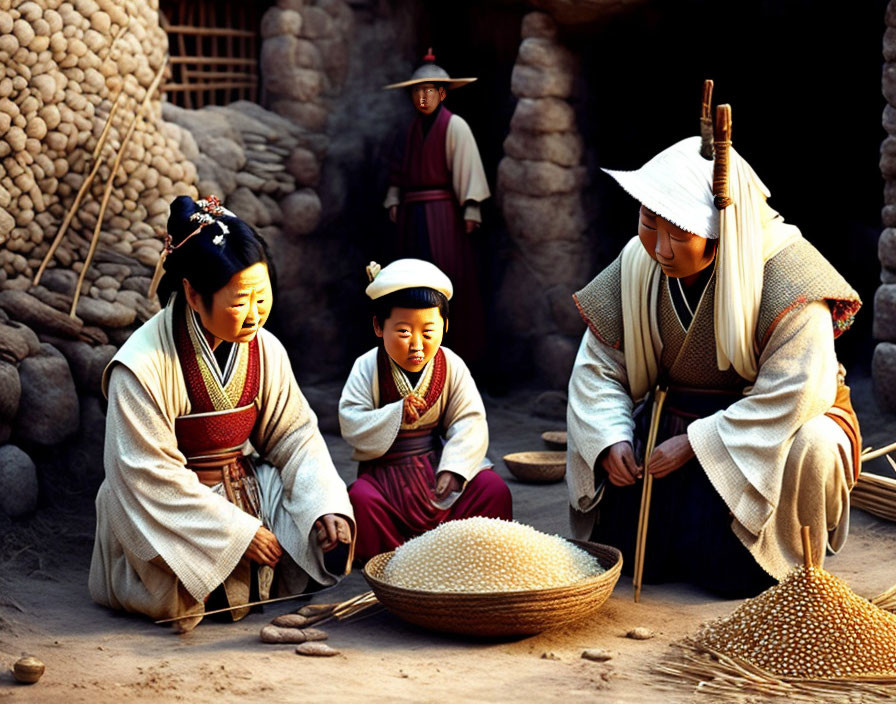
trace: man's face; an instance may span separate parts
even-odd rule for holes
[[[433,113],[446,96],[446,90],[443,86],[432,83],[422,83],[411,86],[410,93],[414,107],[421,113],[425,115],[429,115]]]

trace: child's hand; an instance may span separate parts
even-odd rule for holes
[[[465,220],[465,230],[466,234],[472,234],[475,230],[479,228],[480,224],[479,222],[472,220]]]
[[[420,419],[420,415],[426,408],[426,400],[413,392],[404,397],[403,423],[410,424],[415,422]]]
[[[452,492],[456,492],[460,491],[463,485],[463,479],[458,475],[449,471],[441,471],[437,476],[435,491],[435,499],[440,501],[446,498]]]
[[[389,207],[388,211],[391,222],[397,223],[397,216],[398,206],[394,205]]]
[[[341,516],[334,514],[326,514],[318,519],[314,524],[317,531],[317,538],[323,552],[328,552],[336,547],[338,543],[351,543],[351,530],[347,521]]]

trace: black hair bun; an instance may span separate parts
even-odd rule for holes
[[[199,205],[189,196],[184,195],[176,197],[170,206],[170,214],[167,223],[167,231],[172,240],[172,245],[176,247],[179,244],[191,233],[196,229],[197,223],[190,217],[200,210]]]

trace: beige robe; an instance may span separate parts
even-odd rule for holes
[[[103,386],[108,398],[104,460],[106,477],[97,494],[97,530],[89,581],[90,594],[101,605],[147,614],[156,619],[203,612],[203,600],[234,571],[261,523],[200,482],[176,445],[174,419],[190,412],[190,404],[172,334],[172,305],[167,306],[135,332],[115,356],[104,374]],[[285,350],[274,336],[262,329],[259,334],[260,371],[259,414],[247,453],[253,450],[279,470],[282,485],[281,508],[271,527],[285,552],[301,571],[290,586],[301,590],[309,577],[322,584],[333,584],[337,579],[324,569],[322,553],[312,532],[314,522],[323,514],[336,513],[354,519],[344,482],[339,478],[317,426],[316,417],[298,388]]]
[[[481,216],[479,203],[490,196],[490,192],[476,141],[468,124],[462,117],[452,113],[448,126],[445,139],[447,161],[452,177],[452,187],[459,203],[464,204],[464,219],[481,223]],[[400,204],[400,187],[390,186],[383,204],[386,209]]]
[[[764,570],[780,580],[801,560],[800,525],[811,526],[815,559],[821,564],[826,547],[836,552],[847,539],[849,519],[847,471],[851,471],[851,450],[848,438],[836,423],[823,415],[835,401],[838,368],[831,329],[831,315],[827,304],[818,300],[788,313],[776,326],[760,355],[758,376],[743,398],[711,416],[692,422],[687,435],[702,467],[733,515],[732,529]],[[568,428],[568,485],[574,534],[583,540],[590,537],[599,490],[595,483],[594,467],[600,452],[616,442],[633,440],[632,402],[623,352],[604,344],[588,329],[582,341],[569,385]],[[663,348],[655,318],[650,327],[656,348]]]
[[[468,482],[482,470],[493,465],[486,456],[489,440],[485,409],[480,395],[466,365],[459,356],[443,345],[447,369],[444,388],[437,402],[412,424],[403,424],[403,404],[401,400],[379,407],[380,398],[377,363],[377,348],[372,349],[356,360],[344,387],[339,404],[339,420],[342,437],[354,448],[353,459],[359,461],[373,460],[384,455],[392,445],[401,429],[410,429],[431,424],[441,419],[445,440],[437,471],[452,471]]]

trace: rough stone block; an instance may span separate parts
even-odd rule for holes
[[[301,36],[312,39],[321,37],[332,36],[335,32],[335,25],[332,16],[324,10],[318,7],[307,7],[302,10],[303,24],[302,22]]]
[[[882,84],[882,88],[884,96],[890,105],[896,105],[896,63],[892,62],[888,62],[883,65]]]
[[[882,175],[887,179],[892,179],[896,178],[896,138],[889,136],[882,142],[880,149],[881,156],[879,164]]]
[[[311,151],[302,147],[298,147],[292,153],[286,162],[287,171],[294,177],[299,185],[306,186],[315,186],[319,183],[321,171],[320,163]]]
[[[878,246],[878,253],[881,264],[885,267],[896,270],[896,229],[890,228],[886,228],[882,233],[879,239]]]
[[[527,132],[519,130],[513,130],[506,138],[503,145],[505,154],[516,159],[529,159],[553,162],[562,166],[577,166],[581,161],[583,150],[583,142],[581,136],[576,132]]]
[[[509,233],[526,247],[531,242],[548,242],[561,241],[580,242],[585,228],[585,220],[581,202],[581,197],[578,192],[546,197],[535,197],[523,194],[508,192],[501,195],[501,205]]]
[[[553,70],[561,72],[572,72],[574,61],[570,52],[563,46],[551,40],[540,38],[526,38],[521,42],[516,63],[532,67]]]
[[[571,95],[573,83],[573,72],[534,67],[518,64],[513,67],[511,78],[511,91],[518,98],[534,98],[549,97],[566,98]]]
[[[885,342],[876,345],[872,360],[872,375],[874,395],[880,410],[887,412],[896,412],[896,344]]]
[[[874,302],[873,337],[878,340],[885,341],[896,341],[896,284],[886,284],[879,287],[875,293]]]
[[[287,69],[282,67],[276,71],[263,76],[266,90],[282,98],[307,102],[313,102],[319,97],[324,87],[323,74],[316,70],[299,68],[291,68]]]
[[[36,467],[30,457],[23,451],[14,445],[3,445],[0,449],[0,511],[11,517],[19,517],[32,512],[36,508],[38,496],[38,483]]]
[[[548,161],[520,160],[505,156],[499,164],[497,182],[499,191],[519,193],[534,196],[546,196],[580,191],[584,183],[586,175],[584,167],[564,167]]]
[[[896,205],[887,205],[882,208],[881,213],[882,224],[886,227],[896,227]]]
[[[41,344],[41,353],[21,361],[19,372],[22,390],[19,411],[14,424],[14,435],[29,443],[48,446],[55,445],[77,431],[79,426],[79,408],[77,392],[67,361],[61,353],[49,344]]]
[[[273,102],[271,106],[274,111],[308,130],[316,132],[324,132],[330,112],[320,104],[312,102],[304,102],[300,100],[278,100]]]
[[[293,237],[305,235],[313,231],[316,227],[320,219],[322,209],[320,200],[316,192],[308,187],[297,191],[289,195],[280,202],[283,215],[283,230],[289,236]]]
[[[284,35],[291,36],[298,36],[302,26],[302,16],[298,11],[290,9],[284,9],[275,6],[269,8],[265,13],[262,18],[260,29],[262,38],[267,39],[273,37]]]
[[[569,132],[577,130],[574,109],[566,102],[557,98],[524,98],[519,100],[511,120],[511,128],[533,132]]]
[[[521,37],[524,39],[532,37],[536,37],[546,39],[555,39],[557,35],[557,25],[549,14],[542,12],[530,12],[523,17],[521,28]]]

